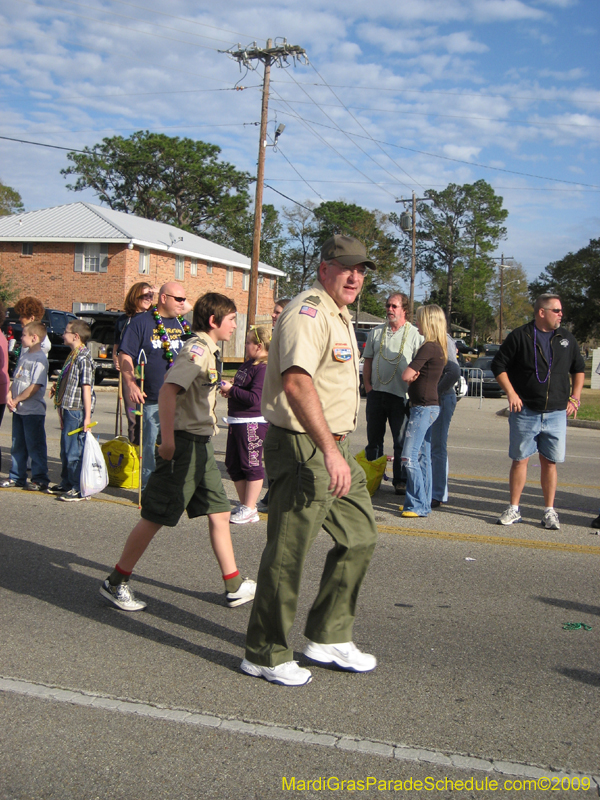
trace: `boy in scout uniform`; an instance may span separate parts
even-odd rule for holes
[[[254,581],[242,579],[236,565],[229,527],[230,503],[225,493],[210,441],[213,434],[218,431],[215,409],[219,375],[217,367],[218,340],[228,341],[236,328],[236,307],[231,299],[216,293],[208,293],[197,300],[193,312],[192,328],[194,333],[181,350],[177,359],[167,373],[159,394],[160,444],[157,451],[156,468],[150,477],[142,496],[141,519],[130,534],[117,565],[101,586],[100,594],[123,611],[137,611],[145,608],[146,603],[136,599],[128,584],[133,569],[154,536],[163,525],[175,527],[185,509],[190,518],[207,516],[212,547],[222,572],[228,606],[235,607],[253,600],[256,586]]]
[[[363,286],[366,267],[374,268],[362,243],[352,237],[336,235],[323,245],[317,283],[290,302],[278,320],[271,344],[262,400],[262,413],[270,423],[264,449],[267,472],[271,483],[266,547],[261,560],[256,596],[249,623],[245,657],[240,666],[243,672],[281,685],[300,686],[312,680],[310,670],[297,666],[287,638],[295,616],[304,559],[322,526],[335,542],[327,557],[318,595],[307,618],[305,633],[309,640],[304,652],[309,659],[354,672],[367,672],[376,668],[376,658],[357,649],[351,639],[357,596],[376,543],[376,526],[363,470],[349,454],[347,435],[356,428],[359,406],[358,350],[347,304],[353,302]]]

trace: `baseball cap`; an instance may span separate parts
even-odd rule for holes
[[[326,241],[321,250],[321,261],[336,260],[344,266],[355,266],[359,264],[364,264],[371,269],[376,269],[375,264],[368,257],[364,244],[357,239],[346,235],[336,234]]]

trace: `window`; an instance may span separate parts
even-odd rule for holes
[[[197,259],[193,258],[192,257],[190,264],[190,276],[195,277],[197,276],[197,267],[198,263]]]
[[[108,270],[108,244],[84,243],[75,244],[74,267],[74,271],[88,273],[106,273]]]
[[[22,243],[22,255],[27,256],[32,256],[33,254],[33,243]]]
[[[234,279],[234,271],[232,267],[227,267],[226,274],[226,280],[225,284],[226,288],[231,288],[233,287]]]
[[[258,277],[258,285],[263,285],[264,281],[264,277],[261,273]]]
[[[269,284],[269,288],[272,290],[274,290],[276,286],[276,279],[274,278],[270,278]]]
[[[211,262],[207,262],[207,267],[206,265],[207,273],[208,274],[212,274],[213,272],[213,263]]]
[[[177,254],[175,262],[175,280],[183,280],[184,276],[184,267],[185,261],[183,256]]]
[[[142,248],[139,253],[139,274],[146,275],[150,275],[150,249]]]
[[[72,306],[72,310],[74,313],[88,311],[106,311],[106,303],[81,303],[73,302]]]
[[[242,287],[243,291],[249,291],[250,275],[248,272],[244,272],[243,275],[242,283]]]

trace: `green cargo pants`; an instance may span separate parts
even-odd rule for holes
[[[321,527],[333,538],[334,545],[327,555],[318,594],[308,615],[305,634],[310,640],[325,644],[351,641],[357,597],[375,546],[377,532],[364,472],[348,451],[348,439],[338,445],[353,473],[350,492],[342,498],[335,498],[328,489],[330,481],[321,452],[306,434],[298,434],[270,425],[264,447],[266,469],[270,482],[267,539],[258,574],[258,585],[247,632],[246,659],[258,665],[272,667],[294,659],[287,638],[296,614],[299,590],[305,558]]]

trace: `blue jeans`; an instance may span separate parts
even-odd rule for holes
[[[11,451],[12,463],[8,479],[13,480],[18,484],[25,485],[27,478],[27,467],[28,457],[31,461],[32,481],[38,484],[45,485],[49,484],[46,437],[45,432],[45,415],[24,415],[13,412],[12,427],[12,447]]]
[[[447,442],[450,424],[457,404],[457,396],[453,389],[440,397],[440,412],[431,429],[431,452],[432,474],[432,498],[442,502],[448,502],[448,467]]]
[[[158,403],[154,404],[143,404],[143,434],[142,457],[142,488],[146,487],[150,474],[155,470],[155,446],[159,430],[159,422]]]
[[[387,422],[389,424],[394,444],[393,483],[406,482],[406,475],[401,461],[406,425],[406,405],[403,397],[390,393],[372,390],[366,396],[367,444],[365,451],[366,459],[373,461],[381,457],[384,453],[384,442]]]
[[[406,494],[404,506],[404,511],[412,511],[422,516],[427,516],[431,510],[432,489],[431,484],[431,428],[440,413],[440,406],[413,406],[410,410],[410,416],[406,431],[404,446],[402,453],[402,459],[407,475]]]
[[[85,432],[82,431],[69,437],[68,433],[83,426],[84,413],[82,409],[69,409],[59,408],[62,420],[61,441],[61,461],[62,465],[60,486],[67,490],[74,489],[76,493],[80,491],[80,479],[82,458],[85,440]]]
[[[509,458],[514,461],[518,461],[526,459],[538,452],[549,461],[555,463],[561,463],[565,461],[567,417],[566,411],[536,412],[523,405],[521,412],[511,412],[509,418]]]

